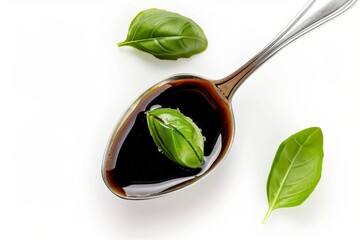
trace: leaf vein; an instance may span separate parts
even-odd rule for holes
[[[307,180],[307,178],[314,174],[314,172],[310,172],[310,174],[306,174],[308,175],[302,177],[300,180],[294,182],[288,183],[290,184],[285,184],[284,187],[290,187],[294,185],[302,182],[306,180]]]
[[[298,195],[303,192],[304,192],[313,186],[313,184],[309,184],[309,185],[299,191],[292,193],[294,194],[283,195],[285,196],[280,196],[278,200],[282,200],[288,198]]]

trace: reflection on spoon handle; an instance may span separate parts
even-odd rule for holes
[[[328,21],[343,13],[355,4],[358,0],[310,0],[298,14],[267,46],[245,64],[236,71],[223,79],[214,82],[215,84],[223,94],[228,101],[230,102],[235,92],[238,88],[252,72],[253,72],[276,53],[286,46],[290,43]]]

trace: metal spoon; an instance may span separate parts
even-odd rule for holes
[[[310,0],[288,25],[262,50],[236,71],[228,76],[220,80],[214,81],[207,80],[193,75],[178,75],[167,79],[155,85],[139,97],[130,107],[117,125],[110,139],[103,159],[102,172],[103,179],[108,188],[119,197],[127,199],[148,199],[165,195],[190,185],[209,173],[223,159],[231,144],[234,133],[233,129],[234,125],[233,116],[231,108],[231,99],[238,88],[254,71],[275,54],[290,43],[309,32],[317,27],[343,13],[355,4],[358,0]],[[115,166],[118,153],[126,136],[119,136],[125,132],[123,128],[129,117],[141,108],[144,108],[144,98],[151,93],[158,91],[161,92],[164,88],[181,79],[187,79],[191,81],[195,81],[208,87],[203,89],[208,89],[211,84],[212,91],[216,93],[223,103],[228,106],[228,114],[231,120],[226,122],[229,136],[231,140],[220,146],[216,154],[211,153],[201,171],[192,176],[184,177],[177,179],[170,179],[158,184],[137,184],[127,187],[122,188],[121,191],[111,181],[107,172],[111,171]]]

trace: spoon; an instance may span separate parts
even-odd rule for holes
[[[358,0],[310,0],[288,25],[262,50],[235,72],[220,80],[212,81],[193,75],[176,75],[160,82],[141,95],[129,108],[116,126],[106,148],[102,166],[102,177],[108,188],[116,195],[125,199],[148,199],[162,196],[183,188],[195,182],[213,170],[222,160],[230,148],[234,134],[234,122],[231,104],[232,97],[240,85],[259,67],[276,53],[295,40],[326,22],[343,13],[355,4]],[[166,107],[177,108],[187,116],[193,119],[202,130],[205,141],[205,162],[199,169],[188,169],[178,166],[170,161],[156,148],[147,129],[146,120],[144,112],[159,107]]]

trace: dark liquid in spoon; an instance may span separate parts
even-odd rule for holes
[[[105,172],[104,179],[108,184],[109,188],[117,195],[127,198],[137,198],[150,197],[170,192],[196,181],[199,177],[208,172],[218,164],[219,159],[223,158],[230,145],[233,134],[233,120],[229,104],[223,100],[212,83],[208,81],[199,79],[180,79],[175,81],[171,81],[145,93],[141,100],[116,130],[109,144],[104,167]],[[182,167],[170,160],[158,150],[149,132],[146,120],[145,111],[157,107],[179,109],[183,114],[191,118],[202,131],[205,141],[204,150],[205,162],[199,169],[190,169]]]

